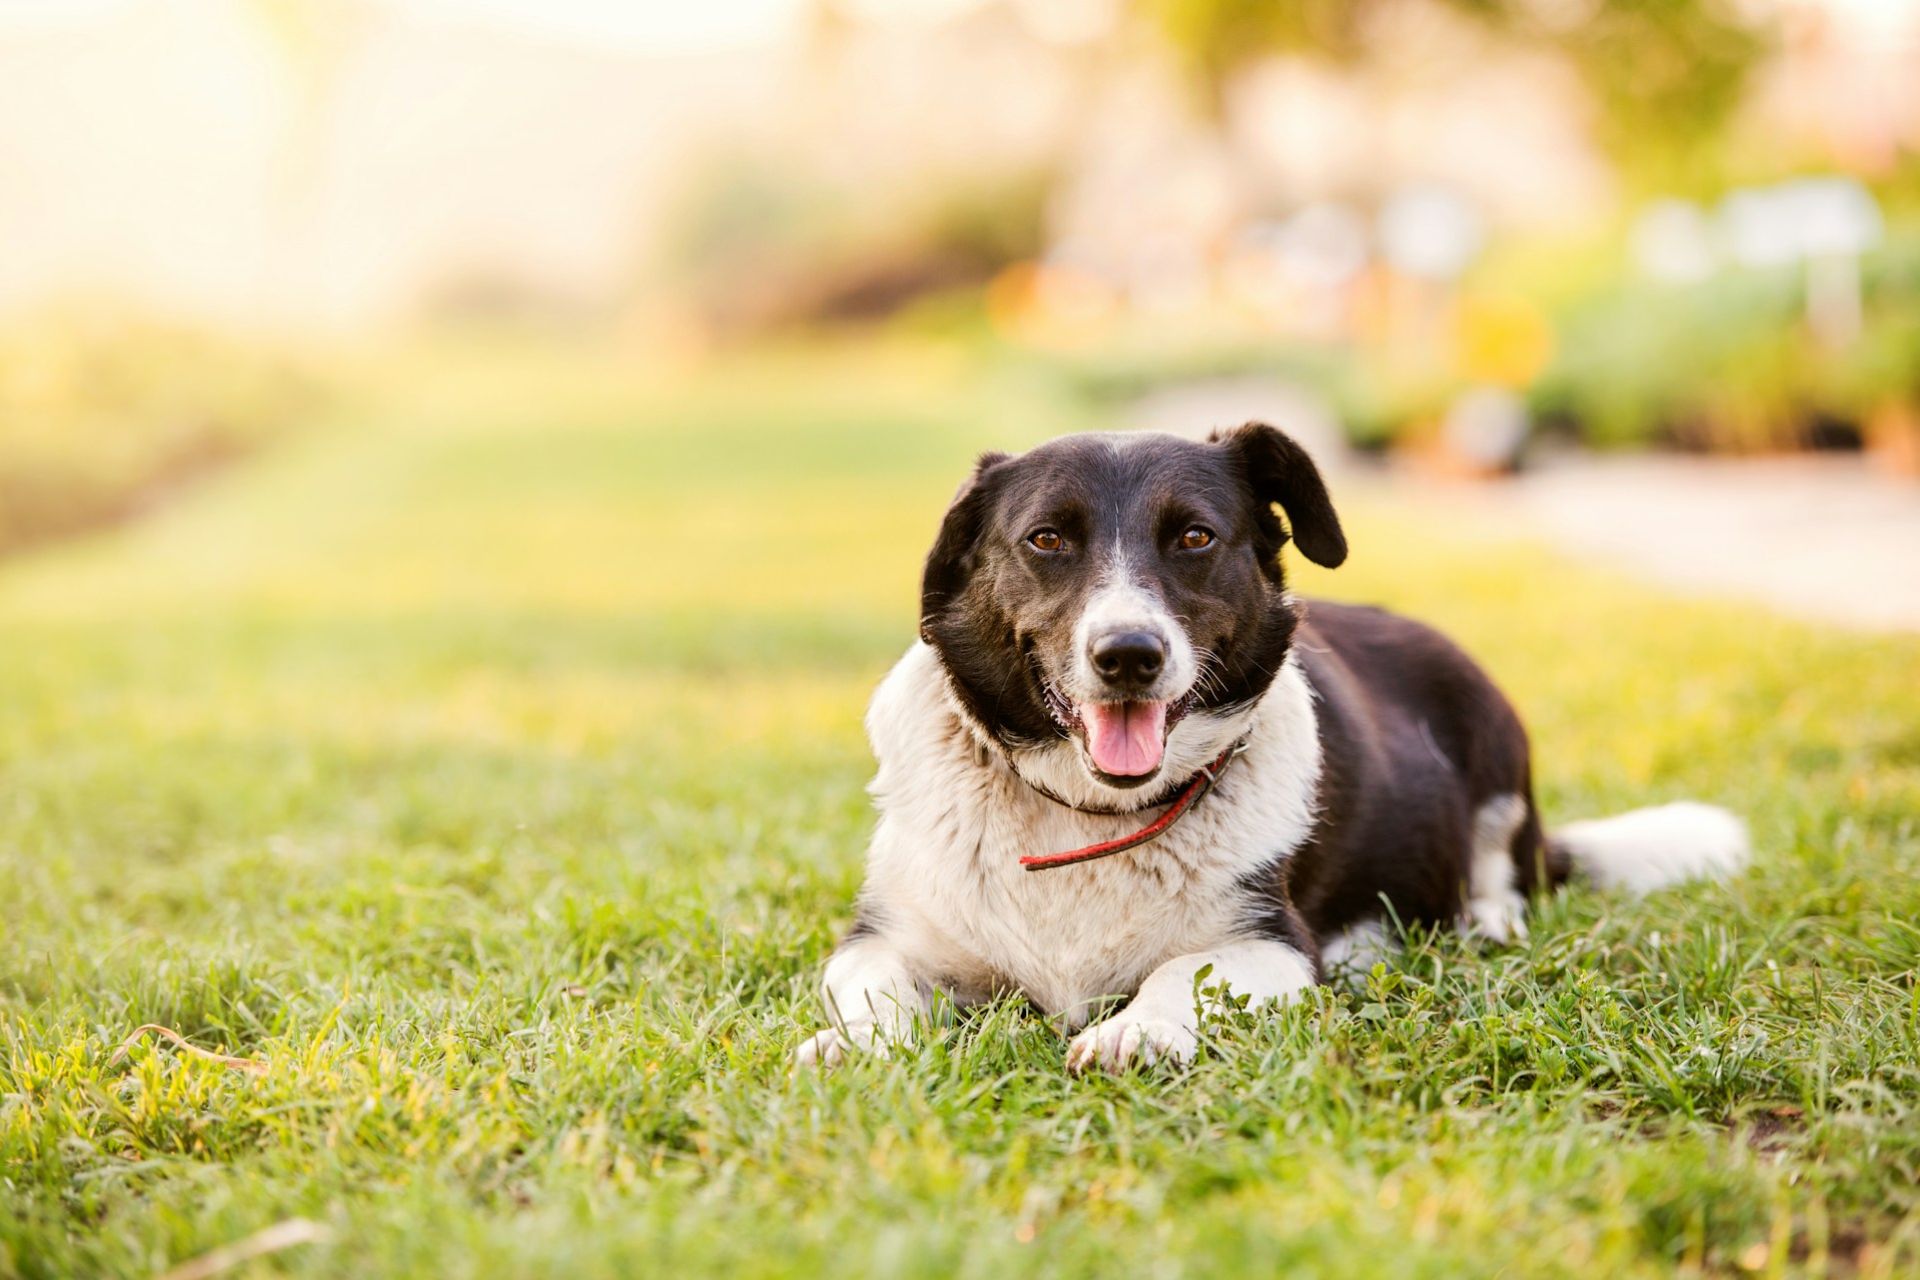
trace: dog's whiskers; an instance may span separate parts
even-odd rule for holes
[[[1195,646],[1197,661],[1197,672],[1193,689],[1203,694],[1209,693],[1222,694],[1226,692],[1225,676],[1217,652],[1204,646]]]

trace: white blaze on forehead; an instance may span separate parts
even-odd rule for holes
[[[1091,665],[1090,646],[1096,637],[1127,631],[1140,631],[1157,635],[1166,643],[1167,653],[1161,679],[1156,686],[1157,700],[1171,700],[1184,695],[1198,677],[1198,664],[1194,646],[1181,623],[1168,612],[1155,590],[1135,578],[1125,556],[1117,554],[1110,569],[1088,598],[1073,633],[1074,653],[1071,666],[1078,689],[1067,692],[1082,699],[1099,694],[1105,683]]]

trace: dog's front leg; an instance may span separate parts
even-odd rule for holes
[[[1247,997],[1249,1008],[1287,1000],[1316,983],[1314,961],[1293,946],[1275,940],[1249,939],[1178,957],[1163,963],[1148,976],[1133,999],[1118,1013],[1081,1031],[1068,1046],[1067,1066],[1076,1072],[1095,1067],[1118,1072],[1135,1063],[1188,1062],[1195,1052],[1202,1015],[1219,1009],[1222,995],[1233,998]]]
[[[932,984],[917,975],[903,952],[875,935],[851,939],[840,947],[827,964],[822,989],[831,1025],[801,1044],[794,1057],[800,1066],[834,1066],[855,1050],[882,1054],[908,1043],[931,1009]]]

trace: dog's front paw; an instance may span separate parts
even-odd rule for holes
[[[840,1030],[829,1028],[819,1032],[801,1043],[793,1053],[794,1066],[801,1069],[831,1068],[839,1065],[853,1050],[853,1045]]]
[[[1118,1073],[1133,1065],[1150,1066],[1163,1063],[1178,1065],[1191,1061],[1197,1046],[1197,1035],[1193,1028],[1175,1021],[1146,1017],[1129,1017],[1125,1012],[1083,1029],[1071,1042],[1067,1056],[1067,1069],[1076,1073],[1096,1068]]]
[[[830,1069],[838,1066],[856,1053],[868,1053],[881,1058],[887,1058],[895,1046],[895,1041],[881,1034],[872,1023],[853,1023],[844,1029],[830,1028],[821,1031],[800,1044],[794,1054],[795,1067],[806,1069],[817,1068]]]

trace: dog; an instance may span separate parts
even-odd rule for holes
[[[1745,825],[1724,810],[1688,801],[1544,832],[1533,798],[1528,737],[1514,708],[1475,663],[1434,629],[1374,608],[1295,599],[1282,572],[1283,545],[1330,569],[1347,557],[1346,537],[1319,470],[1296,441],[1270,425],[1251,423],[1201,439],[1149,433],[1069,435],[1017,456],[984,454],[946,512],[923,572],[918,640],[879,685],[865,723],[879,766],[870,790],[879,812],[853,924],[824,971],[829,1025],[798,1047],[798,1063],[832,1065],[854,1051],[900,1052],[924,1027],[938,996],[959,1007],[1018,991],[1070,1033],[1067,1068],[1116,1070],[1192,1059],[1204,1019],[1224,1007],[1261,1008],[1391,956],[1402,928],[1443,923],[1497,944],[1524,937],[1526,900],[1575,876],[1634,891],[1737,871],[1749,857]]]

